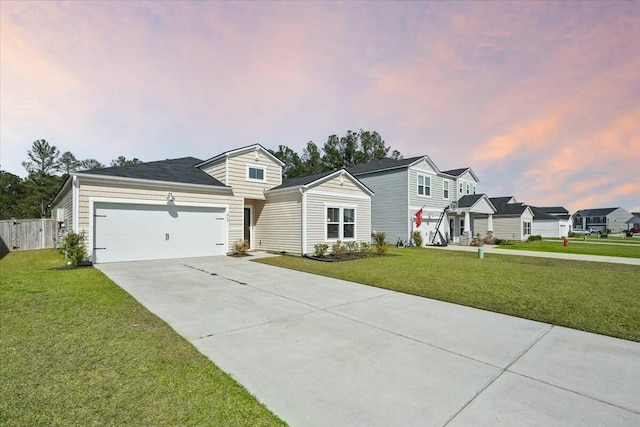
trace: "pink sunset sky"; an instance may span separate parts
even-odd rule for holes
[[[640,209],[640,2],[263,2],[9,1],[0,1],[0,169],[22,176],[26,174],[22,164],[33,141],[41,138],[81,159],[94,157],[105,164],[120,155],[147,161],[189,156],[205,159],[234,148],[256,143],[272,149],[285,144],[300,153],[309,140],[321,146],[330,134],[344,135],[349,130],[377,130],[391,147],[407,157],[428,154],[441,170],[471,166],[481,180],[479,190],[493,196],[513,195],[520,201],[539,206],[562,205],[572,211],[587,208],[620,206],[632,212]]]

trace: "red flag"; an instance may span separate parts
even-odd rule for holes
[[[420,227],[422,221],[422,217],[423,209],[421,208],[420,210],[416,212],[415,217],[416,215],[416,228]]]

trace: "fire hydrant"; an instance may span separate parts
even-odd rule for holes
[[[569,245],[568,244],[569,241],[567,237],[564,237],[563,242],[563,244],[565,247]]]

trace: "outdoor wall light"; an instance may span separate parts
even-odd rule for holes
[[[166,200],[169,202],[173,202],[175,199],[173,195],[171,190],[169,190],[166,196]]]

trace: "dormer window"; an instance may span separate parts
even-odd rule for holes
[[[247,164],[247,172],[246,176],[247,180],[252,181],[262,182],[266,182],[266,167],[262,166]]]

